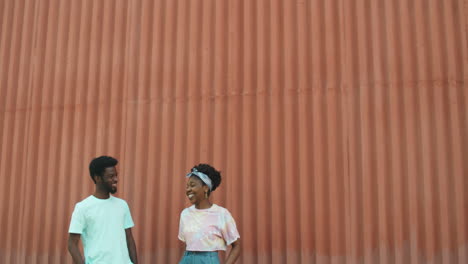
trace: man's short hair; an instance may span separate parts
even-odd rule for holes
[[[102,177],[106,168],[115,166],[118,164],[118,160],[112,157],[108,156],[101,156],[96,158],[95,158],[90,162],[89,167],[90,176],[94,183],[96,183],[95,179],[94,178],[95,175]]]

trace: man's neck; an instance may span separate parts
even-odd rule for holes
[[[108,192],[103,191],[98,189],[96,189],[93,195],[97,198],[100,199],[106,199],[110,198],[110,193]]]

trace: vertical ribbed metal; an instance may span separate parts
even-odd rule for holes
[[[196,0],[74,0],[0,0],[0,192],[0,263],[72,263],[66,248],[68,224],[74,204],[92,193],[94,187],[86,169],[91,158],[105,153],[119,158],[120,179],[118,196],[129,202],[136,225],[133,230],[141,263],[177,263],[184,247],[177,239],[179,213],[188,203],[184,195],[185,173],[198,162],[210,163],[222,171],[223,180],[220,188],[213,193],[213,201],[229,209],[237,221],[243,247],[241,263],[468,263],[468,180],[468,119],[466,1],[417,0],[409,1],[242,0],[238,1]]]

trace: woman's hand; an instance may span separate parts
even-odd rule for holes
[[[235,263],[238,258],[239,257],[241,252],[241,248],[239,239],[237,240],[231,244],[232,247],[226,260],[225,264],[231,264]]]

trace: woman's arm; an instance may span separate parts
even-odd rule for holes
[[[225,263],[227,264],[231,264],[235,263],[238,258],[239,257],[241,252],[241,248],[239,239],[237,240],[231,244],[232,247],[227,258]]]

